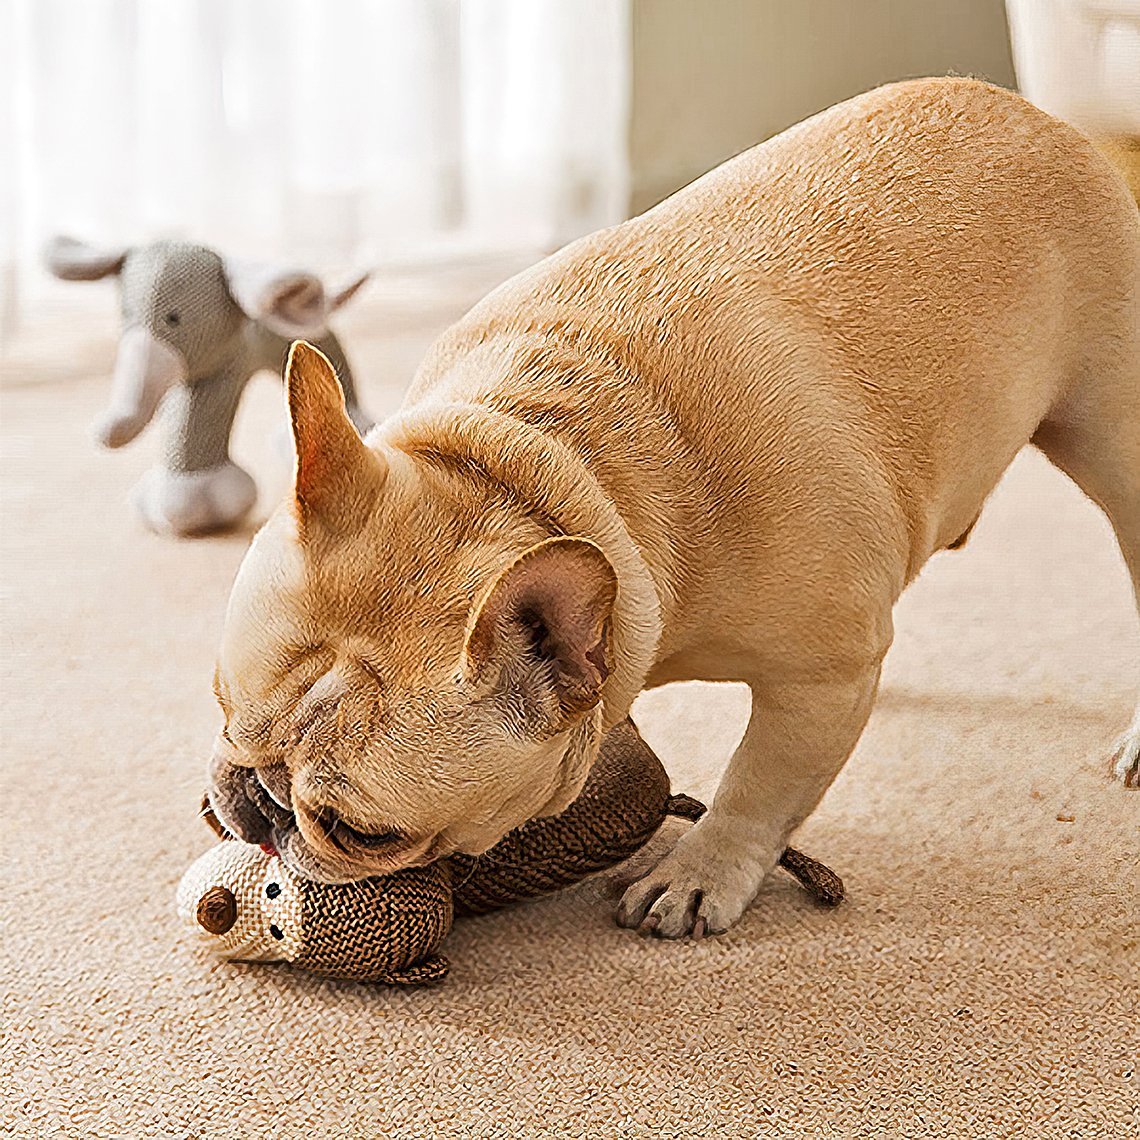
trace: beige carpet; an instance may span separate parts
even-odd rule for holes
[[[771,883],[737,930],[703,944],[656,944],[615,928],[604,889],[593,883],[561,897],[462,925],[449,940],[454,972],[442,990],[405,993],[327,982],[275,968],[219,965],[201,958],[172,921],[172,892],[182,869],[211,839],[194,815],[216,716],[208,686],[227,588],[249,534],[179,544],[142,533],[122,499],[155,450],[149,437],[121,454],[98,454],[84,432],[105,393],[111,346],[99,323],[51,324],[10,353],[2,399],[3,441],[3,1023],[0,1132],[17,1137],[753,1137],[1135,1137],[1140,1099],[1140,796],[1108,783],[1102,751],[1130,713],[1140,638],[1121,559],[1099,514],[1036,454],[1018,460],[964,553],[939,556],[903,603],[881,701],[856,755],[799,840],[845,875],[851,901],[834,914],[814,909],[787,880]],[[392,407],[427,339],[485,284],[477,275],[382,284],[352,317],[349,340],[374,411]],[[708,794],[743,722],[738,690],[686,685],[644,697],[639,718],[682,789]],[[249,393],[236,449],[269,492],[281,490],[287,474],[264,437],[281,418],[279,388],[265,378]]]

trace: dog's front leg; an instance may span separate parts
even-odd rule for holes
[[[816,806],[850,754],[867,721],[878,682],[878,663],[853,677],[794,683],[753,685],[752,713],[744,736],[732,758],[708,813],[690,830],[648,875],[628,888],[618,910],[618,923],[670,938],[723,932],[734,923],[757,894],[764,877],[774,868],[793,831]]]

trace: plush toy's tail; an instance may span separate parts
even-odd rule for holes
[[[829,868],[799,851],[789,847],[782,854],[779,861],[780,865],[794,877],[815,899],[819,905],[831,908],[839,905],[845,899],[845,889],[841,878]]]
[[[684,794],[670,795],[666,803],[665,810],[667,815],[685,819],[695,823],[707,810],[705,805],[699,800]]]

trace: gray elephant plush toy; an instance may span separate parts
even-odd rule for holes
[[[121,293],[122,329],[108,409],[93,426],[97,441],[113,449],[134,440],[163,404],[165,434],[162,464],[146,473],[132,495],[146,524],[156,532],[186,536],[225,528],[241,521],[257,499],[253,478],[229,458],[229,437],[242,392],[252,374],[264,368],[280,374],[290,341],[302,337],[317,345],[336,367],[350,417],[362,433],[371,424],[358,405],[353,377],[341,346],[327,324],[329,316],[351,298],[368,278],[361,275],[337,290],[326,290],[320,279],[309,272],[273,269],[230,261],[205,246],[175,241],[160,241],[127,249],[101,249],[61,236],[49,245],[46,255],[49,271],[63,280],[90,281],[117,275]]]

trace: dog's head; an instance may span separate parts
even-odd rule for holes
[[[224,823],[245,839],[262,840],[233,772],[252,768],[277,801],[289,800],[306,850],[304,873],[339,882],[422,863],[456,850],[479,854],[524,820],[561,811],[579,792],[598,748],[601,690],[609,671],[611,615],[618,587],[613,569],[597,545],[580,538],[552,537],[497,490],[391,449],[365,446],[348,420],[334,372],[318,351],[298,342],[289,356],[287,379],[297,461],[294,492],[257,535],[241,567],[230,599],[215,686],[225,719],[211,766],[211,799]]]

